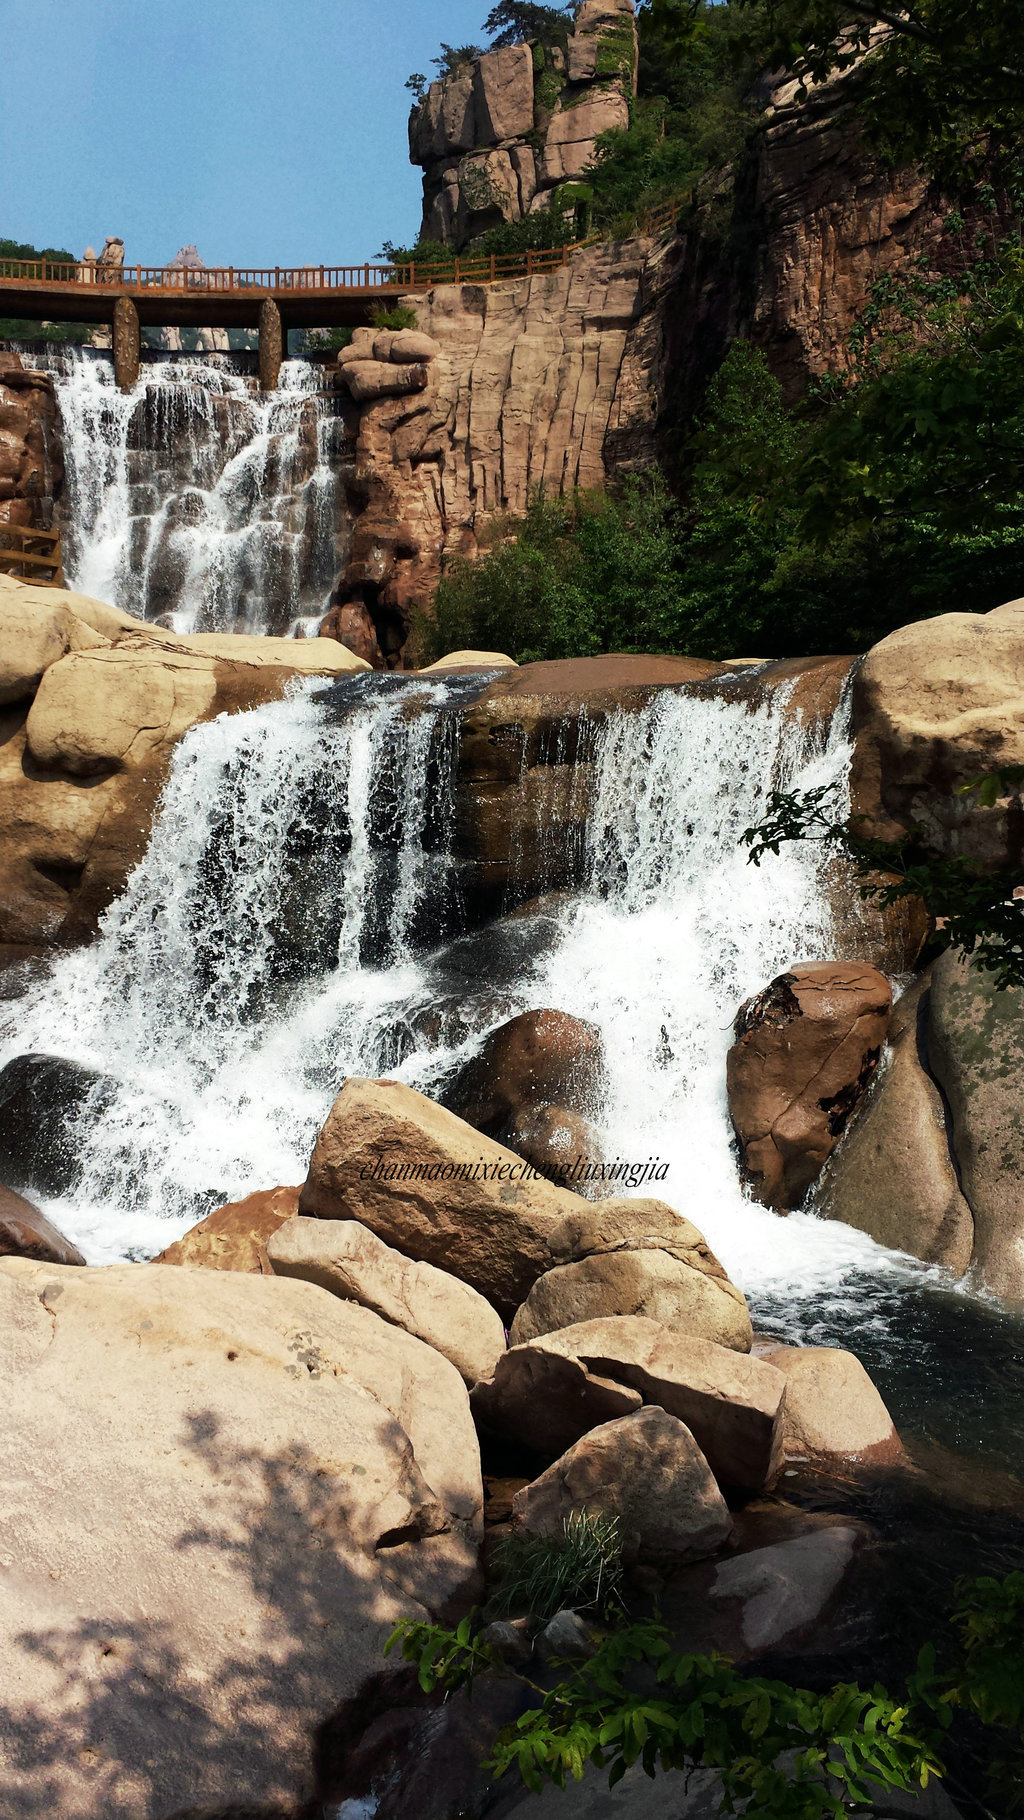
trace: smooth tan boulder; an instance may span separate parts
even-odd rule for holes
[[[510,1332],[513,1343],[553,1334],[577,1322],[637,1314],[684,1335],[698,1336],[743,1353],[750,1348],[751,1324],[745,1302],[733,1285],[709,1277],[665,1252],[624,1250],[590,1257],[549,1271],[540,1277],[514,1319]]]
[[[41,1262],[72,1266],[83,1266],[87,1260],[35,1204],[0,1183],[0,1257],[10,1256],[26,1258]]]
[[[626,1560],[655,1560],[678,1564],[711,1556],[728,1538],[732,1526],[728,1509],[700,1449],[686,1425],[659,1408],[646,1408],[591,1430],[534,1482],[516,1494],[512,1504],[515,1525],[528,1535],[560,1535],[566,1518],[575,1511],[618,1518]]]
[[[399,1616],[447,1614],[475,1596],[481,1496],[479,1458],[464,1386],[453,1366],[409,1335],[309,1284],[235,1273],[148,1266],[70,1269],[9,1259],[0,1262],[6,1382],[0,1405],[0,1455],[18,1468],[3,1475],[6,1806],[11,1813],[59,1813],[62,1820],[167,1819],[185,1812],[264,1807],[292,1811],[312,1795],[315,1728],[382,1669],[382,1644]]]
[[[357,1302],[425,1342],[451,1361],[469,1386],[488,1376],[505,1348],[505,1329],[498,1314],[485,1298],[450,1274],[422,1261],[411,1261],[359,1222],[297,1217],[281,1225],[268,1240],[269,1261],[275,1273],[316,1283],[334,1294]]]
[[[882,1466],[906,1464],[906,1455],[885,1404],[860,1361],[848,1351],[824,1347],[774,1347],[759,1351],[760,1358],[784,1374],[788,1383],[780,1420],[781,1450],[787,1465],[809,1465],[825,1471],[849,1464]]]
[[[720,1485],[751,1491],[761,1490],[774,1479],[783,1462],[777,1442],[777,1421],[786,1390],[786,1376],[770,1363],[703,1340],[682,1335],[656,1322],[638,1317],[620,1316],[584,1321],[544,1337],[541,1346],[579,1360],[589,1372],[636,1389],[646,1404],[656,1405],[687,1424]]]
[[[932,968],[927,1055],[932,1072],[946,1093],[952,1119],[954,1149],[964,1196],[972,1214],[974,1233],[973,1272],[986,1288],[1015,1305],[1024,1304],[1024,992],[1018,987],[997,991],[993,976],[947,950]]]
[[[428,383],[428,374],[425,364],[399,364],[384,360],[359,358],[349,361],[339,368],[339,376],[356,402],[362,404],[385,398],[396,397],[424,391]]]
[[[989,807],[980,802],[977,791],[961,795],[959,787],[997,769],[1024,764],[1024,601],[1016,600],[985,614],[945,614],[900,628],[871,649],[857,671],[853,694],[855,746],[851,769],[852,810],[869,818],[866,831],[891,840],[918,823],[941,853],[971,857],[987,869],[1011,870],[1024,864],[1020,818],[1008,793]]]
[[[860,1111],[826,1165],[815,1199],[816,1213],[864,1231],[881,1244],[945,1266],[954,1276],[962,1277],[972,1260],[975,1222],[961,1189],[949,1136],[943,1094],[926,1066],[931,977],[929,972],[896,1003],[890,1024],[888,1053]]]
[[[296,1216],[300,1188],[296,1185],[257,1191],[242,1200],[217,1209],[153,1259],[154,1263],[224,1270],[236,1270],[267,1275],[274,1274],[267,1250],[268,1239],[287,1221]]]
[[[33,695],[0,708],[0,941],[50,947],[89,938],[143,852],[176,741],[195,723],[279,699],[295,675],[338,675],[367,666],[333,639],[297,640],[205,634],[182,638],[79,595],[40,588],[0,576],[0,654],[8,649],[7,631],[30,622],[45,627],[32,662],[19,657],[9,676],[11,689],[27,686],[42,657],[53,657],[42,670]]]
[[[736,1040],[727,1057],[727,1082],[730,1112],[742,1152],[744,1174],[756,1199],[780,1209],[798,1206],[836,1144],[875,1071],[888,1026],[892,998],[890,984],[875,968],[855,963],[821,962],[793,967],[741,1007],[735,1021]]]
[[[477,651],[473,650],[461,650],[450,653],[423,667],[421,674],[468,669],[513,668],[518,667],[513,659],[503,653]]]
[[[553,1261],[549,1239],[580,1199],[540,1179],[530,1166],[431,1100],[400,1083],[353,1078],[346,1082],[317,1139],[298,1208],[302,1215],[360,1221],[407,1256],[431,1263],[468,1283],[496,1307],[503,1319],[509,1320],[535,1280]]]
[[[532,45],[522,43],[488,52],[476,60],[473,67],[476,138],[478,144],[485,145],[527,136],[534,128],[534,74]]]
[[[512,1323],[510,1338],[515,1345],[583,1321],[618,1315],[640,1315],[674,1329],[746,1353],[751,1347],[752,1329],[745,1296],[730,1280],[696,1227],[661,1202],[650,1199],[610,1199],[568,1214],[562,1228],[552,1236],[553,1266],[536,1281]]]
[[[434,337],[414,329],[404,329],[395,331],[388,331],[376,337],[373,345],[375,358],[402,364],[421,364],[436,358],[441,352],[440,344]]]

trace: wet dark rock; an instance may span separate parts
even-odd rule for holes
[[[113,1096],[113,1083],[100,1073],[58,1056],[26,1053],[10,1062],[0,1073],[0,1175],[12,1186],[54,1196],[70,1193],[80,1175],[80,1138],[73,1127],[89,1102],[98,1114]]]

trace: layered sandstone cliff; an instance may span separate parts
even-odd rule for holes
[[[651,318],[656,302],[654,242],[640,240],[583,249],[559,271],[491,286],[447,285],[410,300],[422,333],[408,337],[359,329],[340,359],[338,382],[359,407],[355,462],[348,482],[354,523],[349,557],[324,628],[375,664],[410,665],[419,653],[406,643],[416,609],[428,609],[446,557],[475,554],[483,531],[502,513],[522,513],[535,488],[552,495],[604,486],[624,464],[654,460],[659,330]]]
[[[558,210],[573,204],[578,194],[573,185],[593,159],[599,133],[629,126],[629,98],[636,90],[637,43],[633,0],[584,0],[563,43],[516,45],[487,53],[433,83],[410,117],[410,161],[424,168],[423,238],[463,247],[490,228],[552,207]]]
[[[17,353],[0,352],[0,522],[27,527],[50,527],[55,502],[63,488],[64,468],[57,410],[52,379],[47,375],[26,369]]]

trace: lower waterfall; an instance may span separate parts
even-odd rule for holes
[[[834,953],[828,899],[815,853],[795,847],[753,869],[738,840],[774,782],[793,787],[843,777],[850,753],[841,724],[824,743],[807,736],[779,699],[760,707],[666,690],[643,712],[613,715],[598,734],[585,886],[561,915],[559,933],[506,982],[477,978],[445,998],[445,935],[454,927],[458,877],[451,849],[459,700],[480,681],[367,677],[330,689],[304,683],[284,702],[194,728],[179,744],[148,851],[91,948],[63,957],[0,1025],[0,1063],[27,1051],[56,1052],[101,1076],[78,1116],[75,1143],[81,1174],[72,1196],[47,1207],[95,1261],[151,1255],[222,1200],[303,1177],[317,1128],[347,1074],[391,1075],[433,1092],[494,1026],[520,1011],[550,1005],[596,1021],[608,1053],[603,1102],[594,1112],[609,1157],[670,1164],[656,1191],[700,1226],[734,1278],[766,1306],[848,1301],[854,1280],[867,1319],[891,1283],[925,1269],[885,1253],[862,1235],[803,1213],[783,1220],[748,1201],[738,1183],[725,1102],[724,1061],[737,1005],[790,962]]]
[[[109,359],[90,350],[61,348],[33,358],[54,377],[66,469],[66,492],[62,507],[68,585],[142,619],[160,620],[179,634],[206,631],[288,634],[316,629],[343,561],[347,524],[339,475],[348,443],[339,401],[324,390],[324,368],[298,359],[284,363],[279,391],[262,395],[242,370],[245,361],[229,355],[148,359],[130,393],[117,389]]]

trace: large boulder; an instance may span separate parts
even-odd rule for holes
[[[81,595],[42,588],[0,575],[0,690],[10,705],[0,713],[0,941],[55,946],[87,938],[143,853],[175,743],[192,724],[279,699],[294,676],[307,674],[335,675],[367,666],[333,639],[302,640],[209,634],[181,637]]]
[[[541,1174],[590,1198],[597,1198],[615,1192],[603,1181],[602,1145],[596,1129],[584,1116],[561,1105],[543,1102],[523,1107],[502,1135],[507,1145],[526,1160]]]
[[[888,1053],[857,1116],[826,1164],[815,1200],[815,1212],[864,1231],[881,1244],[945,1266],[954,1276],[961,1277],[972,1261],[974,1226],[971,1209],[962,1191],[951,1147],[943,1095],[928,1069],[927,1055],[931,976],[927,974],[896,1002],[890,1024]]]
[[[601,1077],[603,1058],[602,1035],[596,1026],[561,1010],[543,1009],[522,1013],[489,1033],[476,1056],[469,1061],[446,1090],[445,1102],[471,1125],[488,1134],[506,1140],[519,1115],[542,1104],[556,1103],[583,1114],[589,1111]]]
[[[687,1427],[661,1409],[652,1407],[604,1424],[590,1431],[535,1481],[517,1494],[513,1501],[514,1522],[527,1535],[561,1535],[565,1519],[576,1511],[618,1519],[625,1560],[655,1560],[678,1564],[710,1556],[727,1541],[732,1526],[728,1509],[701,1451]]]
[[[18,1469],[4,1474],[5,1597],[3,1611],[5,1804],[11,1813],[59,1813],[63,1820],[130,1820],[225,1810],[293,1811],[312,1795],[314,1733],[320,1722],[382,1671],[381,1646],[398,1617],[448,1615],[475,1595],[481,1499],[479,1458],[464,1386],[453,1366],[408,1334],[309,1284],[235,1273],[147,1266],[71,1269],[7,1258],[0,1262],[0,1297],[13,1393],[0,1398],[0,1453]]]
[[[636,1389],[646,1404],[659,1406],[687,1424],[720,1485],[750,1491],[761,1490],[772,1481],[783,1464],[777,1441],[778,1417],[787,1386],[784,1374],[761,1358],[744,1355],[705,1340],[684,1336],[652,1320],[620,1315],[610,1319],[586,1320],[536,1342],[535,1347],[576,1359],[592,1374]]]
[[[192,1228],[153,1259],[154,1263],[224,1270],[235,1270],[270,1275],[273,1271],[267,1249],[269,1239],[286,1222],[296,1217],[300,1187],[296,1185],[257,1191],[239,1201],[222,1206]]]
[[[81,1174],[81,1144],[75,1133],[75,1122],[88,1105],[99,1112],[109,1099],[113,1084],[100,1073],[60,1056],[30,1053],[13,1058],[0,1072],[0,1178],[22,1190],[28,1188],[45,1196],[64,1196],[74,1188]]]
[[[845,1577],[859,1542],[858,1531],[849,1525],[831,1524],[806,1534],[745,1552],[715,1566],[707,1596],[732,1617],[738,1636],[729,1639],[729,1655],[756,1655],[789,1644],[821,1620]]]
[[[905,1452],[886,1406],[859,1359],[845,1350],[825,1347],[792,1348],[781,1346],[763,1348],[759,1356],[786,1376],[786,1392],[781,1411],[779,1434],[780,1451],[787,1465],[813,1467],[826,1473],[851,1464],[874,1467],[906,1464]]]
[[[0,1184],[0,1256],[24,1257],[41,1262],[72,1266],[85,1265],[85,1259],[79,1251],[37,1207],[12,1190]]]
[[[471,1390],[473,1416],[483,1428],[519,1442],[541,1455],[559,1454],[592,1429],[608,1421],[638,1411],[644,1401],[638,1390],[591,1370],[578,1358],[541,1341],[512,1348],[499,1357],[491,1374]]]
[[[361,1304],[425,1342],[451,1361],[469,1385],[489,1375],[505,1348],[505,1330],[500,1317],[484,1297],[449,1273],[421,1261],[411,1261],[359,1222],[298,1217],[280,1225],[268,1242],[269,1259],[274,1273],[313,1282],[333,1293]]]
[[[858,671],[853,692],[855,743],[851,772],[852,808],[868,818],[867,830],[883,838],[896,838],[917,824],[941,853],[967,856],[989,870],[1018,870],[1024,861],[1024,837],[1019,810],[1008,793],[988,807],[974,791],[961,796],[959,787],[998,769],[1024,764],[1024,601],[1017,600],[985,614],[955,613],[916,622],[891,633],[868,653]]]
[[[1024,994],[1019,987],[997,991],[993,977],[947,950],[933,968],[928,1035],[928,1065],[946,1094],[952,1119],[954,1148],[963,1194],[974,1219],[974,1268],[982,1285],[1014,1303],[1024,1303]]]
[[[731,1117],[741,1148],[744,1174],[756,1199],[781,1210],[798,1206],[839,1139],[873,1075],[886,1035],[893,997],[888,982],[874,967],[823,961],[794,967],[741,1007],[735,1021],[736,1040],[727,1057],[727,1082]]]
[[[552,1267],[539,1277],[513,1320],[510,1337],[515,1345],[582,1321],[617,1315],[638,1314],[678,1330],[745,1352],[751,1347],[752,1329],[745,1297],[730,1280],[698,1229],[660,1201],[645,1198],[608,1201],[569,1212],[551,1239]]]

